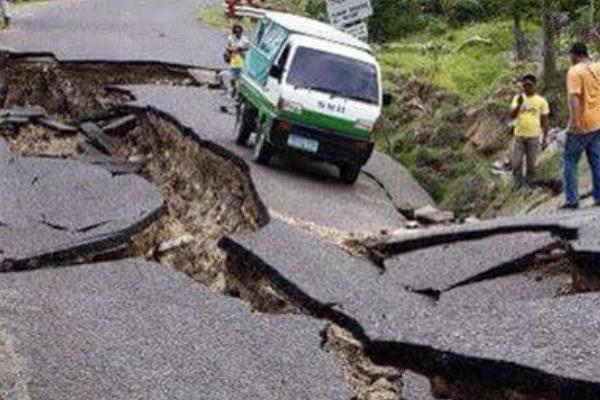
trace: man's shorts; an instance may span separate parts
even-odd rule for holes
[[[231,79],[233,80],[237,80],[240,78],[242,71],[242,69],[240,68],[231,68],[230,71]]]

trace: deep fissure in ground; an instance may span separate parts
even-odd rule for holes
[[[26,124],[8,124],[0,127],[0,133],[8,142],[13,152],[20,156],[75,157],[92,160],[102,160],[139,166],[138,173],[157,186],[165,199],[166,207],[164,215],[144,231],[130,238],[128,243],[97,253],[70,254],[66,259],[56,260],[56,264],[66,265],[138,257],[154,260],[183,272],[215,291],[244,299],[263,298],[262,306],[253,308],[266,313],[296,313],[301,311],[275,292],[266,280],[259,279],[249,285],[245,275],[232,275],[226,264],[226,254],[217,247],[218,240],[225,235],[247,232],[258,229],[268,222],[268,213],[255,192],[245,164],[228,152],[200,139],[179,126],[177,122],[157,113],[121,106],[133,98],[125,91],[115,86],[136,84],[191,85],[195,83],[185,69],[155,64],[63,63],[49,57],[4,56],[0,81],[0,99],[3,108],[42,106],[52,118],[77,127],[83,122],[93,121],[100,129],[126,114],[135,113],[136,124],[133,128],[110,138],[114,152],[110,154],[90,154],[90,140],[81,132],[58,136],[55,131],[34,121]],[[398,370],[390,367],[379,367],[366,357],[362,344],[343,328],[330,323],[323,335],[324,349],[337,355],[350,385],[354,388],[359,400],[385,400],[400,399],[402,386]]]
[[[122,163],[138,164],[140,174],[159,187],[166,201],[166,212],[160,219],[143,232],[131,238],[129,243],[99,254],[80,254],[61,262],[68,264],[137,257],[152,259],[180,270],[216,291],[239,297],[247,302],[257,311],[269,313],[304,313],[271,285],[266,277],[252,275],[217,247],[217,242],[225,235],[247,232],[258,229],[268,221],[267,211],[255,192],[245,164],[228,152],[198,138],[164,115],[122,106],[123,102],[132,100],[126,91],[110,89],[110,85],[145,84],[192,85],[193,81],[184,69],[157,65],[97,64],[64,64],[48,58],[32,59],[17,57],[6,61],[4,72],[3,107],[42,105],[52,117],[77,126],[80,122],[93,120],[100,128],[128,113],[135,113],[135,127],[112,137],[117,151],[107,157]],[[342,327],[331,323],[324,334],[324,348],[339,355],[346,376],[360,399],[377,400],[402,398],[401,368],[379,367],[367,357],[361,343]],[[85,154],[88,140],[82,133],[58,136],[50,129],[35,123],[18,126],[3,126],[1,131],[14,153],[25,156],[70,157]],[[484,388],[442,381],[433,377],[434,391],[464,398],[511,398],[505,393],[483,393]],[[576,269],[561,255],[528,270],[541,276],[555,272],[551,264],[561,264],[563,274]],[[569,283],[558,296],[574,292]]]

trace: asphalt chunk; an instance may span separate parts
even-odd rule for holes
[[[524,216],[501,218],[479,222],[426,229],[415,232],[402,232],[386,237],[381,241],[370,246],[370,250],[388,259],[396,255],[431,247],[462,241],[478,240],[493,236],[523,232],[538,233],[550,233],[565,240],[577,240],[579,227],[586,224],[599,219],[600,215],[596,209],[583,209],[572,212],[552,212],[545,214],[533,214]]]
[[[469,384],[475,383],[486,393],[499,389],[516,393],[554,400],[563,399],[591,400],[597,398],[600,391],[600,369],[597,364],[600,359],[600,340],[596,333],[600,327],[600,317],[597,311],[600,306],[600,293],[591,293],[548,299],[509,303],[495,309],[443,311],[426,319],[415,321],[404,329],[395,341],[375,344],[381,357],[401,364],[428,376],[439,376],[447,381]]]
[[[316,317],[330,319],[344,327],[363,340],[395,337],[399,328],[408,321],[427,314],[434,306],[432,301],[426,297],[399,289],[389,281],[389,277],[366,259],[352,256],[334,245],[307,235],[295,228],[278,220],[274,220],[258,232],[221,239],[220,246],[231,255],[235,256],[240,264],[238,268],[250,270],[252,274],[266,277],[277,291],[284,294],[295,305]]]
[[[528,262],[533,262],[535,254],[549,249],[558,244],[558,240],[548,233],[530,233],[526,232],[494,236],[480,240],[462,241],[441,245],[399,255],[385,261],[386,273],[387,278],[400,288],[404,288],[417,292],[440,293],[459,286],[516,272],[526,267]]]
[[[9,376],[26,382],[4,382],[8,375],[0,374],[1,389],[25,384],[30,399],[66,398],[129,399],[135,398],[172,399],[206,398],[215,399],[350,399],[352,395],[333,356],[320,349],[320,334],[325,324],[309,318],[298,316],[268,316],[252,314],[237,300],[215,294],[184,275],[161,265],[132,260],[126,261],[20,273],[8,273],[0,276],[0,297],[2,301],[0,328],[3,337],[10,337],[16,359],[20,360],[23,376]],[[8,346],[4,340],[0,348]]]
[[[49,260],[71,257],[73,253],[93,253],[126,242],[132,235],[141,231],[157,219],[163,209],[163,199],[157,188],[139,176],[133,175],[114,176],[103,168],[87,165],[73,160],[31,157],[12,157],[5,160],[0,151],[4,164],[0,172],[0,179],[3,189],[0,193],[0,220],[4,224],[0,228],[0,246],[4,252],[0,256],[0,264],[6,269],[36,267],[42,259]],[[93,229],[85,229],[91,226],[97,227]]]

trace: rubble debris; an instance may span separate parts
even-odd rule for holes
[[[40,118],[46,117],[47,114],[45,109],[40,106],[34,106],[32,107],[17,107],[6,109],[0,109],[0,118],[4,118],[3,119],[12,117],[19,118],[23,118],[29,120],[36,120]]]
[[[361,400],[398,400],[405,399],[402,395],[402,388],[401,373],[394,367],[376,365],[367,356],[364,350],[364,346],[347,331],[337,325],[329,324],[324,335],[324,349],[335,354],[342,365],[344,375],[356,394],[352,399]]]
[[[442,211],[432,206],[428,205],[414,211],[414,215],[417,220],[423,223],[428,224],[441,224],[448,223],[453,221],[455,217],[453,212],[449,211]]]
[[[212,89],[216,89],[222,87],[222,83],[218,76],[218,71],[216,71],[194,68],[196,69],[188,69],[188,72],[195,82],[197,84],[201,86],[207,86]]]
[[[1,394],[18,385],[24,385],[31,400],[50,398],[123,398],[188,399],[205,395],[212,399],[227,400],[266,399],[274,400],[309,399],[347,400],[353,396],[334,357],[320,348],[320,332],[324,329],[323,322],[300,316],[272,316],[251,314],[238,300],[215,294],[182,274],[158,264],[130,260],[49,270],[1,274],[0,279],[0,295],[3,299],[2,350],[12,344],[14,353],[27,368],[27,375],[1,373]]]
[[[189,234],[185,234],[173,240],[166,241],[161,243],[155,251],[159,254],[163,254],[169,251],[182,247],[186,246],[192,243],[195,239],[193,235]]]
[[[74,127],[51,118],[45,117],[38,120],[37,122],[41,125],[56,132],[58,136],[68,135],[72,135],[76,134],[78,130]]]
[[[0,125],[7,125],[20,126],[28,124],[30,120],[28,117],[7,115],[9,116],[0,118]]]
[[[106,134],[110,136],[122,136],[126,134],[135,128],[137,121],[137,117],[134,115],[126,115],[128,116],[121,117],[114,120],[102,127],[102,131]]]
[[[80,128],[83,133],[88,139],[91,144],[104,153],[109,155],[113,155],[117,154],[118,150],[118,145],[115,139],[111,137],[104,133],[100,127],[96,124],[91,122],[87,122],[80,125]]]
[[[378,243],[371,244],[370,248],[388,258],[404,253],[441,245],[465,241],[481,239],[497,235],[524,232],[537,233],[546,232],[565,240],[573,240],[577,238],[580,222],[596,217],[596,212],[586,209],[567,214],[560,213],[541,215],[533,215],[503,218],[499,218],[494,220],[442,227],[438,227],[411,233],[402,232],[384,238]]]

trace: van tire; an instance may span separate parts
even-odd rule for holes
[[[251,134],[256,128],[257,110],[253,107],[244,102],[241,106],[240,116],[240,120],[237,127],[237,134],[235,142],[240,146],[244,146],[246,145]]]
[[[355,183],[359,176],[361,169],[360,165],[352,164],[347,165],[339,166],[339,175],[340,179],[343,183],[351,185]]]
[[[254,148],[253,159],[257,164],[268,165],[273,155],[273,150],[271,146],[268,142],[265,133],[259,133],[256,139],[256,143]]]

